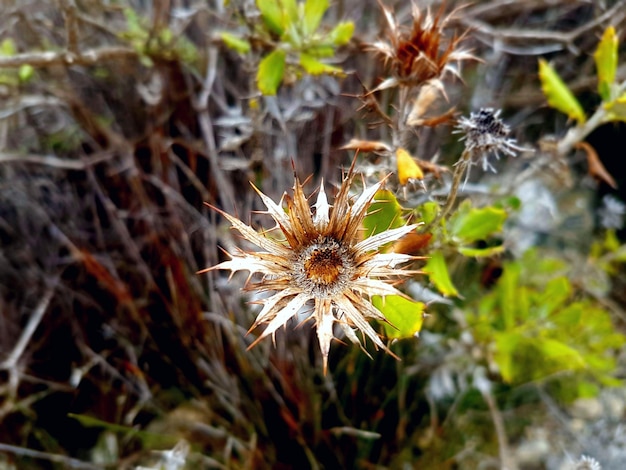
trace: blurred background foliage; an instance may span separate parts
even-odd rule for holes
[[[394,114],[410,101],[389,77],[386,63],[369,48],[389,29],[382,5],[372,0],[230,0],[57,0],[3,1],[0,39],[0,468],[461,468],[565,468],[586,453],[610,470],[626,462],[624,339],[626,294],[623,165],[626,4],[623,0],[476,1],[459,10],[447,23],[446,37],[467,32],[462,45],[480,60],[465,62],[441,83],[446,95],[435,111],[448,118],[402,130],[399,144]],[[357,148],[362,150],[357,166],[367,183],[392,173],[364,225],[368,234],[411,220],[424,221],[429,230],[407,241],[409,252],[429,256],[419,267],[425,271],[401,287],[416,300],[373,301],[401,328],[384,330],[401,362],[372,350],[372,360],[353,345],[333,345],[328,376],[323,376],[313,330],[307,325],[278,331],[275,348],[269,341],[246,351],[256,333],[245,334],[254,317],[250,294],[239,292],[246,276],[196,275],[241,242],[205,201],[260,227],[267,223],[249,180],[276,201],[293,183],[293,172],[335,184]],[[464,149],[450,125],[455,117],[485,106],[501,109],[518,142],[535,151],[495,163],[498,174],[484,174],[477,166],[459,191],[460,205],[440,219],[452,169]],[[412,4],[389,1],[383,5],[411,30]],[[420,11],[437,14],[439,2],[414,0]],[[448,0],[446,13],[462,4]]]

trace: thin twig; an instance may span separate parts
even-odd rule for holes
[[[0,443],[0,451],[32,458],[45,460],[62,464],[68,468],[91,470],[102,470],[106,467],[85,462],[62,455],[49,453],[11,445],[10,444]]]
[[[497,436],[499,449],[500,463],[500,468],[503,470],[517,470],[517,464],[513,459],[510,451],[506,434],[503,417],[494,400],[492,393],[488,390],[481,388],[481,393],[488,406]]]
[[[194,106],[198,114],[198,119],[202,135],[206,148],[211,171],[219,192],[222,205],[234,210],[234,193],[219,165],[218,156],[212,124],[208,109],[208,102],[216,76],[217,66],[217,49],[213,47],[209,49],[209,59],[207,65],[207,69],[202,91],[194,102]]]
[[[63,11],[65,19],[66,33],[67,49],[69,53],[76,55],[80,54],[78,44],[77,10],[76,5],[74,0],[65,0],[62,2],[63,6]]]
[[[566,135],[557,143],[556,150],[557,154],[564,157],[575,145],[583,140],[594,130],[609,118],[609,114],[604,106],[600,105],[591,117],[583,123],[575,127],[570,128]],[[620,96],[626,89],[626,80],[619,85],[617,92],[616,90],[615,96]]]
[[[14,369],[18,361],[22,355],[32,336],[39,325],[45,313],[55,291],[58,280],[58,276],[46,291],[30,317],[28,322],[12,351],[4,361],[0,365],[0,369],[10,370]]]
[[[87,66],[92,65],[100,65],[104,61],[116,59],[136,58],[138,54],[136,50],[130,48],[119,46],[108,46],[95,49],[90,49],[77,54],[67,51],[57,52],[53,51],[20,53],[10,56],[0,56],[0,68],[12,68],[27,65],[37,68],[47,67],[55,65],[83,65]]]
[[[461,180],[467,168],[471,163],[470,156],[471,156],[467,149],[466,149],[457,163],[453,174],[451,187],[445,204],[441,211],[438,214],[431,222],[423,227],[422,233],[426,233],[443,219],[445,218],[452,208],[456,200]]]

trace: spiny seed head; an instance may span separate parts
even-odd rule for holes
[[[516,156],[516,152],[528,150],[515,144],[516,140],[508,137],[510,133],[510,127],[499,118],[500,110],[495,110],[492,108],[482,108],[477,112],[472,112],[469,118],[463,116],[458,120],[455,132],[465,134],[461,139],[465,141],[465,148],[474,164],[482,160],[483,171],[491,170],[495,173],[495,169],[491,164],[488,159],[492,154],[499,160],[499,153],[501,152],[511,156]]]
[[[412,273],[396,267],[414,259],[414,256],[398,253],[379,253],[379,247],[395,241],[415,230],[417,225],[407,225],[382,232],[365,239],[360,236],[361,225],[373,198],[382,185],[382,181],[366,189],[356,198],[351,198],[349,192],[354,175],[354,163],[343,180],[332,207],[328,203],[323,182],[320,186],[316,203],[310,207],[300,182],[296,177],[292,196],[285,195],[286,209],[255,188],[267,208],[266,213],[274,219],[282,237],[269,239],[265,232],[260,233],[236,218],[217,209],[244,238],[258,246],[262,250],[257,252],[238,251],[230,254],[231,259],[205,270],[224,269],[233,271],[246,270],[264,275],[262,279],[248,287],[257,291],[274,293],[259,302],[262,308],[250,330],[262,324],[268,325],[251,347],[267,336],[274,337],[275,331],[304,308],[309,308],[311,318],[315,321],[325,372],[335,323],[343,330],[347,338],[361,344],[353,329],[359,330],[380,348],[393,355],[369,323],[367,319],[387,320],[367,299],[373,295],[403,295],[390,283]]]
[[[398,85],[420,85],[430,80],[443,78],[444,74],[448,71],[458,76],[458,72],[451,64],[470,59],[477,59],[470,52],[458,49],[459,45],[463,41],[465,34],[459,36],[455,35],[451,38],[446,37],[444,30],[456,11],[444,17],[444,3],[434,17],[429,10],[424,14],[414,3],[412,14],[413,18],[412,27],[408,29],[399,25],[393,12],[379,1],[387,22],[387,41],[378,41],[371,45],[370,49],[382,56]]]

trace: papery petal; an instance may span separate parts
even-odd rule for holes
[[[367,296],[378,295],[382,296],[391,295],[396,295],[406,297],[403,293],[388,283],[381,280],[373,279],[364,277],[358,279],[351,284],[351,289]]]
[[[326,375],[327,369],[328,357],[330,348],[330,344],[334,336],[333,333],[333,327],[335,320],[332,310],[332,305],[330,299],[316,299],[315,304],[315,310],[314,314],[316,321],[317,334],[323,359],[323,370]]]
[[[242,222],[238,219],[218,209],[215,209],[231,223],[233,227],[237,229],[244,238],[261,248],[266,250],[272,253],[287,256],[289,252],[287,247],[264,236],[255,231],[253,228]]]
[[[419,224],[410,224],[412,225],[407,225],[394,229],[387,230],[365,239],[354,246],[356,250],[365,252],[377,249],[383,245],[397,240],[406,234],[416,229]]]
[[[322,179],[320,186],[317,199],[315,205],[315,213],[313,221],[318,230],[322,230],[328,226],[329,220],[329,214],[330,208],[326,194],[324,188],[324,184]]]
[[[275,317],[277,312],[276,307],[280,305],[280,302],[289,297],[296,295],[301,292],[297,289],[291,288],[287,288],[265,299],[258,301],[260,303],[264,305],[261,311],[257,316],[256,320],[249,330],[249,332],[262,323],[270,322]]]
[[[281,206],[277,204],[270,198],[260,191],[255,185],[251,183],[253,188],[261,198],[263,202],[267,209],[267,213],[277,222],[282,229],[286,229],[291,231],[291,226],[289,218],[284,210]]]
[[[374,329],[370,325],[363,315],[353,304],[351,300],[344,295],[339,295],[334,301],[335,305],[345,314],[347,319],[358,329],[373,341],[376,346],[395,356],[384,344]],[[383,316],[382,315],[379,311],[379,316]]]
[[[276,313],[274,317],[269,323],[263,333],[247,348],[249,349],[253,347],[264,338],[275,333],[275,331],[287,322],[291,317],[295,316],[300,309],[311,297],[308,293],[300,293],[290,300],[284,308]]]

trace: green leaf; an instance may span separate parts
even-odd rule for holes
[[[302,53],[300,56],[300,64],[307,73],[311,75],[320,75],[324,74],[335,75],[339,75],[343,73],[342,69],[338,67],[332,66],[321,62],[306,53]]]
[[[275,95],[280,84],[283,78],[285,65],[286,55],[285,51],[277,49],[270,53],[261,60],[257,74],[257,85],[261,93],[265,95]]]
[[[298,20],[301,15],[300,15],[298,7],[298,3],[294,0],[278,0],[278,2],[282,4],[283,10],[290,24],[295,24]]]
[[[14,41],[10,38],[5,38],[0,44],[0,56],[12,56],[16,54],[16,49]]]
[[[489,236],[502,230],[503,223],[505,222],[507,215],[506,210],[493,207],[477,208],[471,208],[471,204],[468,200],[467,203],[462,204],[458,211],[452,218],[450,222],[450,233],[453,238],[460,243],[465,244],[485,239]]]
[[[306,49],[307,54],[315,58],[322,58],[333,57],[335,54],[335,50],[332,46],[321,44],[316,45],[312,45]]]
[[[20,82],[24,83],[27,82],[33,77],[34,73],[34,67],[28,64],[23,64],[25,65],[20,66],[18,71],[18,75]]]
[[[441,252],[434,252],[427,262],[423,269],[424,272],[428,275],[430,280],[444,296],[458,296],[458,291],[452,282],[450,278],[445,260]]]
[[[494,335],[495,339],[496,349],[494,353],[494,359],[498,367],[503,380],[507,383],[513,382],[515,377],[515,366],[516,362],[514,356],[515,352],[519,350],[518,346],[521,341],[523,341],[523,337],[518,333],[507,332],[503,333],[497,333]]]
[[[496,246],[484,248],[477,248],[459,247],[458,250],[463,256],[470,257],[477,257],[475,258],[484,257],[490,257],[499,254],[503,253],[505,249],[503,245]]]
[[[562,307],[571,294],[572,288],[569,281],[566,277],[562,276],[551,280],[545,286],[544,290],[536,301],[540,307],[539,311],[546,317],[556,310],[558,307]]]
[[[431,223],[435,219],[439,212],[440,208],[439,204],[435,202],[427,202],[419,206],[418,215],[419,220],[423,221],[427,225]]]
[[[379,190],[375,195],[372,203],[369,207],[366,216],[363,220],[363,225],[365,229],[364,237],[367,238],[387,230],[400,227],[405,225],[405,221],[402,217],[402,208],[393,193],[387,190]]]
[[[546,338],[537,338],[537,345],[541,352],[545,362],[549,362],[551,367],[545,372],[552,373],[564,370],[573,370],[580,369],[585,367],[585,361],[579,352],[565,343],[554,339]]]
[[[421,330],[423,322],[423,315],[425,304],[421,302],[417,302],[397,295],[390,295],[385,297],[377,296],[372,296],[372,303],[385,317],[391,324],[383,323],[385,334],[388,338],[395,339],[400,339],[412,337]]]
[[[521,269],[519,263],[510,263],[505,267],[502,275],[497,284],[499,305],[502,312],[501,318],[503,323],[503,327],[505,331],[512,330],[516,325],[518,317],[524,321],[527,313],[527,298],[526,291],[519,286],[519,279]]]
[[[348,43],[352,37],[355,27],[354,23],[350,21],[341,22],[334,27],[331,31],[328,36],[329,41],[336,46],[342,46]]]
[[[309,36],[317,30],[324,14],[328,8],[329,4],[328,0],[306,0],[304,6],[303,29],[304,36]]]
[[[571,91],[556,72],[544,59],[539,59],[539,76],[543,92],[550,106],[565,114],[570,118],[575,119],[581,124],[585,122],[586,118],[582,107]]]
[[[246,54],[250,51],[251,47],[250,43],[246,40],[236,35],[232,34],[228,32],[221,32],[220,37],[226,46],[235,51],[241,54]]]
[[[269,30],[281,37],[285,29],[285,22],[283,12],[283,8],[281,8],[281,2],[276,0],[256,0],[257,7],[261,13],[262,19]]]
[[[598,78],[598,91],[604,102],[610,100],[611,96],[611,88],[615,80],[618,58],[618,39],[614,26],[608,26],[605,30],[601,40],[594,54]]]

